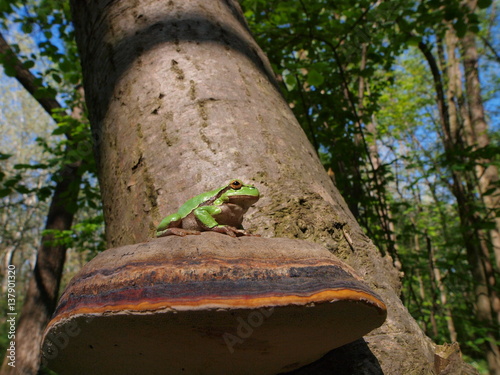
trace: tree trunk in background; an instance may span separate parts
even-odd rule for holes
[[[16,231],[13,235],[13,244],[7,247],[4,251],[5,251],[3,263],[2,268],[2,272],[3,276],[0,290],[2,295],[7,295],[8,285],[8,267],[13,264],[14,256],[17,249],[18,249],[23,237],[24,232],[26,229],[26,225],[31,218],[36,209],[34,205],[27,204],[27,207],[29,207],[26,212],[26,217],[27,219],[16,228]],[[32,197],[28,197],[28,194],[23,194],[23,202],[33,201],[35,199]],[[38,184],[38,188],[41,188],[41,180]],[[4,219],[3,222],[7,222]],[[9,204],[6,205],[8,208]],[[6,214],[7,210],[4,211]]]
[[[436,264],[437,259],[432,241],[426,229],[424,235],[426,242],[427,252],[429,263],[429,279],[431,280],[432,290],[433,294],[439,292],[439,297],[441,304],[439,310],[444,311],[446,318],[451,343],[457,342],[457,334],[453,318],[453,313],[447,301],[447,292],[446,287],[442,281],[440,269]],[[416,218],[412,217],[410,220],[414,229],[414,249],[417,254],[421,252],[418,227]],[[414,191],[414,201],[418,202],[417,209],[417,216],[422,215],[421,204],[421,195],[419,191]],[[439,207],[439,202],[436,196],[435,189],[428,179],[429,178],[425,178],[426,183],[434,199],[435,206]],[[448,242],[448,236],[446,232],[446,226],[445,217],[441,211],[442,226],[441,227],[443,242]],[[419,274],[418,277],[422,301],[425,301],[425,287],[422,278]],[[434,308],[430,314],[431,323],[434,327],[435,323]],[[433,303],[437,302],[435,296]],[[435,334],[437,337],[437,329]]]
[[[458,40],[451,25],[450,25],[446,33],[447,56],[448,58],[447,64],[443,61],[447,73],[448,83],[447,97],[450,122],[450,129],[454,139],[454,144],[467,145],[477,150],[474,133],[469,114],[464,108],[462,86],[460,67],[456,54]],[[482,253],[482,260],[490,289],[490,296],[492,309],[500,323],[500,301],[495,290],[495,283],[496,279],[494,269],[490,259],[490,238],[488,238],[488,232],[483,229],[477,228],[479,242]],[[479,191],[484,194],[484,188],[491,188],[491,186],[482,186],[483,175],[485,171],[481,164],[492,162],[483,160],[477,160],[476,170],[476,177],[472,171],[466,171],[463,173],[468,184],[468,190],[472,192],[476,190],[475,177],[477,178]],[[476,228],[478,223],[486,221],[496,221],[491,216],[492,211],[487,202],[492,203],[490,198],[494,195],[483,195],[483,201],[477,203],[477,207],[474,214],[477,219]],[[479,211],[482,202],[488,211],[490,211],[490,218],[485,218],[483,214]],[[493,229],[490,236],[495,248],[495,242],[496,230]],[[495,170],[494,166],[490,166]]]
[[[486,120],[481,93],[481,88],[478,69],[478,54],[476,44],[476,38],[475,34],[468,31],[461,41],[465,77],[466,93],[470,118],[472,137],[468,144],[476,150],[486,148],[489,144],[488,126]],[[500,208],[500,199],[499,176],[498,170],[490,158],[482,158],[477,160],[476,173],[480,192],[487,210],[489,220],[495,223],[495,228],[490,231],[491,240],[496,260],[497,272],[500,272],[500,215],[498,215]],[[466,3],[471,13],[474,13],[477,4],[477,0],[468,0]],[[495,308],[497,314],[500,314],[500,303]]]
[[[465,245],[468,260],[475,283],[475,292],[476,314],[479,320],[489,332],[485,335],[490,339],[483,345],[491,374],[500,375],[500,361],[499,350],[495,343],[498,335],[493,318],[492,304],[495,299],[495,293],[490,287],[494,278],[491,272],[491,268],[488,264],[489,260],[484,256],[484,239],[477,227],[477,203],[470,185],[468,171],[463,172],[452,168],[451,173],[453,181],[452,190],[457,202],[462,237]],[[432,73],[436,94],[436,100],[439,111],[441,126],[444,137],[443,141],[447,162],[450,166],[455,164],[454,158],[459,158],[463,153],[463,140],[459,137],[460,131],[458,123],[450,118],[448,105],[444,90],[443,80],[437,62],[428,46],[421,42],[419,46],[428,63]]]
[[[373,197],[373,203],[365,203],[366,207],[374,206],[374,210],[373,215],[378,217],[379,224],[383,231],[385,239],[380,245],[376,243],[381,251],[387,251],[391,255],[398,270],[401,270],[401,264],[397,252],[396,236],[392,219],[391,208],[387,201],[385,186],[385,176],[381,168],[382,164],[380,160],[377,143],[376,119],[374,113],[370,120],[364,119],[364,108],[365,92],[369,92],[369,87],[362,73],[366,68],[366,64],[368,49],[368,44],[363,42],[361,51],[360,74],[358,80],[358,108],[356,116],[357,120],[356,125],[358,132],[355,139],[356,146],[360,149],[364,149],[370,170],[366,174],[368,175],[367,182],[359,187],[365,190],[360,198],[364,196],[365,202],[368,196]],[[382,244],[386,245],[385,249],[380,248]],[[360,165],[357,172],[361,175]],[[364,226],[369,229],[369,224]],[[363,123],[366,130],[366,133],[363,128]],[[352,110],[356,111],[354,105]]]
[[[446,33],[446,41],[448,62],[442,65],[446,67],[448,79],[448,85],[447,96],[450,120],[450,125],[455,144],[461,144],[469,146],[473,149],[477,149],[477,145],[474,127],[472,125],[470,114],[463,99],[463,95],[461,74],[459,62],[456,53],[458,41],[451,24]],[[476,228],[482,253],[482,260],[490,289],[491,306],[500,324],[500,301],[495,290],[495,284],[496,280],[494,266],[491,261],[490,252],[490,243],[495,248],[498,233],[495,228],[490,231],[490,239],[488,236],[488,232],[483,229],[479,228],[477,224],[486,221],[499,221],[495,216],[495,208],[490,205],[495,203],[490,199],[496,195],[484,195],[485,189],[491,189],[492,185],[484,186],[485,169],[482,165],[491,163],[491,160],[476,160],[475,177],[472,171],[465,171],[464,174],[468,182],[468,190],[472,192],[476,190],[476,184],[483,197],[482,202],[478,202],[474,214],[477,219]],[[489,213],[485,216],[480,210],[482,203]],[[490,165],[490,171],[496,171],[496,167]],[[480,106],[482,112],[482,105],[481,98],[479,98]],[[477,77],[477,65],[476,67],[476,79]],[[483,147],[487,147],[486,143]]]
[[[458,40],[451,25],[447,30],[446,37],[449,63],[448,72],[451,90],[449,100],[456,98],[462,117],[464,140],[464,144],[475,150],[489,146],[489,141],[482,102],[478,73],[478,56],[475,43],[475,35],[469,32],[462,40],[462,50],[466,82],[468,109],[463,98],[461,72],[456,54]],[[482,253],[482,261],[489,287],[489,294],[492,313],[492,332],[498,331],[495,327],[494,319],[500,324],[500,301],[496,291],[496,273],[490,257],[491,252],[490,243],[497,261],[497,269],[500,261],[498,256],[500,249],[500,238],[498,229],[500,228],[500,218],[496,217],[500,195],[500,191],[497,187],[498,179],[498,171],[489,159],[480,158],[475,160],[476,164],[475,170],[476,174],[477,187],[482,196],[482,202],[486,211],[486,216],[480,212],[475,213],[479,222],[490,221],[496,225],[489,233],[482,229],[477,229],[478,238]],[[493,372],[500,373],[500,352],[497,345],[490,343],[491,349],[488,353],[488,362]],[[471,176],[469,190],[474,191],[476,185]],[[474,11],[475,5],[469,2],[470,10]],[[496,337],[491,333],[489,338],[492,340]],[[484,194],[489,190],[493,190],[488,193]]]
[[[51,242],[55,239],[53,235],[44,235],[41,240],[33,275],[28,285],[16,332],[16,367],[8,366],[8,358],[4,360],[0,373],[2,375],[36,375],[40,365],[40,349],[42,334],[55,308],[57,300],[62,271],[65,259],[66,245],[58,245]],[[69,230],[72,224],[73,212],[67,210],[68,203],[77,200],[80,177],[79,165],[68,166],[58,173],[59,181],[56,186],[50,207],[45,228],[47,230]]]
[[[452,25],[448,25],[445,36],[445,40],[447,59],[445,64],[448,80],[448,90],[447,95],[449,106],[453,103],[454,107],[450,112],[450,117],[454,116],[451,111],[455,111],[455,116],[457,116],[457,122],[461,122],[462,125],[463,137],[467,144],[470,145],[474,144],[474,138],[466,101],[462,86],[462,75],[459,58],[457,54],[458,39]]]
[[[71,4],[84,75],[86,98],[97,149],[97,158],[109,246],[119,246],[146,241],[153,235],[155,227],[162,217],[176,210],[187,199],[201,192],[221,186],[236,176],[259,187],[263,197],[246,217],[245,226],[264,237],[286,237],[306,239],[322,244],[357,270],[384,299],[389,307],[387,323],[367,337],[333,351],[320,360],[294,374],[374,374],[431,373],[434,368],[434,345],[422,332],[398,298],[400,286],[397,272],[388,258],[382,258],[373,244],[363,233],[325,171],[316,154],[280,93],[268,61],[249,33],[238,3],[234,0],[213,0],[208,7],[205,0],[180,1],[132,0],[113,1],[101,0],[73,0]],[[343,231],[352,239],[352,249]]]
[[[357,221],[363,222],[365,228],[369,231],[371,231],[364,215],[360,215],[360,210],[361,202],[366,200],[364,195],[366,189],[363,188],[363,181],[360,163],[363,157],[362,147],[361,122],[360,115],[356,106],[354,95],[350,92],[349,83],[345,73],[345,65],[350,62],[343,60],[334,48],[332,49],[335,59],[342,81],[341,88],[344,101],[344,105],[351,109],[355,124],[353,138],[348,140],[343,129],[339,132],[335,131],[330,141],[335,149],[339,143],[344,143],[343,148],[349,150],[349,156],[342,158],[335,158],[332,164],[335,171],[334,175],[336,183],[344,193],[345,199],[351,212]],[[363,80],[359,80],[359,91],[362,95]],[[366,45],[362,45],[362,50],[366,51]],[[362,103],[359,108],[362,113]],[[325,126],[330,126],[326,122]]]
[[[442,281],[441,273],[440,269],[436,265],[436,258],[433,245],[430,236],[425,232],[429,261],[430,273],[430,277],[435,287],[436,292],[439,292],[439,298],[441,305],[440,309],[444,312],[450,337],[450,343],[454,343],[457,342],[457,335],[454,323],[453,318],[452,312],[447,302],[447,292],[445,286]]]
[[[453,319],[453,312],[450,306],[447,302],[447,298],[448,292],[444,283],[443,283],[439,267],[435,266],[434,267],[433,273],[440,292],[441,305],[445,313],[447,320],[447,325],[450,337],[450,343],[457,342],[458,338],[456,328]],[[442,238],[444,243],[449,243],[449,237],[446,216],[442,209],[441,209],[439,200],[437,196],[435,187],[426,176],[426,183],[433,198],[434,203],[439,209],[439,218],[440,216]],[[432,245],[431,247],[433,263],[436,264],[436,257]],[[420,196],[418,200],[420,203]],[[426,231],[426,238],[428,235]]]
[[[371,193],[375,196],[378,203],[378,215],[381,227],[384,231],[387,245],[387,250],[394,260],[395,265],[401,272],[402,266],[398,253],[398,247],[396,234],[391,207],[387,200],[386,192],[385,188],[386,184],[384,173],[378,150],[377,139],[377,124],[375,115],[372,115],[371,121],[368,121],[365,125],[368,134],[365,135],[368,151],[368,156],[370,160],[370,165],[373,169],[373,182],[371,185],[372,189]]]
[[[426,241],[428,260],[428,270],[429,278],[431,286],[431,296],[432,306],[430,310],[430,317],[432,329],[433,336],[437,338],[438,332],[437,323],[435,318],[438,313],[438,294],[439,290],[438,289],[436,280],[433,273],[434,267],[434,261],[432,251],[432,245],[429,237],[426,232],[425,238],[426,236]]]
[[[495,291],[497,287],[496,276],[500,269],[500,218],[497,213],[500,208],[500,190],[498,186],[498,170],[490,158],[481,158],[476,161],[476,175],[480,192],[487,212],[486,219],[494,223],[495,227],[489,231],[489,239],[486,233],[482,233],[482,243],[483,257],[490,287],[491,306],[497,323],[497,333],[500,322],[500,300]],[[467,99],[474,144],[468,144],[475,150],[485,149],[489,144],[488,127],[486,122],[482,100],[478,71],[478,57],[474,33],[467,33],[465,37],[461,40],[464,65]],[[495,363],[497,375],[500,374],[500,348],[492,342],[491,346],[495,349],[495,355],[490,354],[489,363]],[[496,260],[496,271],[490,261],[490,249],[488,244],[491,240],[494,256]]]

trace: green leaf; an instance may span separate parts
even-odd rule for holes
[[[0,190],[0,198],[3,198],[9,196],[11,193],[12,192],[11,189],[5,188],[1,189]]]
[[[307,81],[309,84],[309,85],[317,87],[323,83],[324,82],[324,78],[322,74],[315,70],[310,70],[307,76]]]
[[[50,187],[43,187],[37,191],[36,194],[40,201],[45,201],[52,193],[52,191]]]
[[[26,34],[30,34],[33,30],[33,26],[31,22],[29,21],[27,22],[22,24],[21,28],[24,33]]]
[[[52,131],[52,135],[61,135],[65,134],[68,130],[68,127],[64,126],[59,126]]]
[[[458,19],[454,24],[454,28],[456,32],[458,37],[460,38],[464,37],[467,31],[467,26],[463,19]]]
[[[65,59],[59,64],[59,68],[60,68],[62,72],[67,73],[75,70],[75,66],[74,65],[70,60],[66,59]]]
[[[32,191],[23,185],[19,185],[15,187],[15,189],[18,193],[23,194],[27,194],[31,192]]]
[[[417,36],[412,36],[408,38],[407,43],[410,46],[418,46],[421,41],[421,38]]]
[[[487,8],[492,5],[492,0],[478,0],[477,5],[480,9],[484,9]]]
[[[0,13],[10,13],[11,11],[11,6],[12,6],[9,2],[5,1],[0,1]]]
[[[296,87],[297,81],[294,75],[290,73],[291,72],[287,69],[285,69],[282,73],[282,74],[284,78],[284,82],[289,92],[290,91],[291,91]]]
[[[4,71],[5,74],[10,77],[15,77],[16,75],[15,65],[12,63],[10,59],[4,59],[6,58],[2,59],[2,63]]]
[[[30,69],[34,67],[35,66],[35,62],[31,60],[27,60],[29,61],[26,61],[22,64],[25,69]]]
[[[11,188],[17,185],[22,178],[21,175],[18,174],[10,178],[6,181],[4,182],[4,186],[8,188]]]
[[[57,94],[56,90],[50,87],[41,87],[36,91],[34,96],[38,99],[41,98],[55,98]]]
[[[55,82],[60,83],[62,82],[62,80],[60,76],[61,75],[55,74],[57,73],[52,73],[52,78],[53,78]]]
[[[47,165],[45,164],[38,163],[34,164],[16,164],[14,165],[14,169],[18,170],[25,169],[37,170],[38,169],[46,169],[47,167]]]
[[[494,230],[496,227],[496,223],[494,222],[481,222],[476,224],[476,227],[485,230]]]
[[[493,187],[489,189],[482,194],[484,196],[490,195],[496,192],[497,191],[497,187]]]

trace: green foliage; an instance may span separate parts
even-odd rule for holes
[[[73,226],[71,230],[67,230],[63,231],[59,230],[44,230],[42,233],[43,237],[48,239],[46,242],[54,246],[62,245],[76,250],[82,252],[86,252],[89,259],[91,258],[104,249],[105,243],[102,229],[104,222],[102,214],[80,219],[78,223]]]
[[[376,241],[380,230],[371,218],[377,216],[377,201],[362,186],[372,186],[384,190],[382,175],[389,179],[385,166],[381,166],[376,177],[370,167],[360,171],[359,166],[370,164],[366,153],[368,132],[364,127],[378,107],[377,101],[385,86],[389,84],[388,73],[396,57],[402,51],[404,38],[400,36],[395,20],[409,13],[410,4],[399,1],[388,1],[375,5],[368,1],[351,2],[347,1],[336,2],[334,7],[329,1],[276,1],[268,2],[247,0],[242,2],[248,20],[260,45],[267,53],[284,86],[286,98],[313,145],[322,152],[325,168],[333,170],[336,184],[352,210],[364,223]],[[361,94],[358,89],[360,79],[364,80],[365,88]],[[342,160],[335,156],[342,154]]]

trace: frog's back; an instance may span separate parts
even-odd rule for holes
[[[217,195],[217,193],[221,190],[220,188],[215,190],[204,193],[201,194],[192,198],[187,201],[179,208],[178,213],[182,219],[189,215],[192,211],[213,197]]]

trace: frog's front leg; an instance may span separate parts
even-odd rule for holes
[[[171,235],[184,236],[192,234],[195,235],[199,235],[200,233],[199,231],[191,230],[180,228],[182,221],[182,217],[177,213],[170,215],[163,219],[160,223],[156,231],[156,237],[162,237]]]
[[[222,213],[222,209],[218,206],[201,206],[194,210],[193,213],[199,222],[210,231],[214,231],[220,233],[226,234],[232,237],[253,235],[243,229],[239,229],[232,226],[219,224],[213,217]]]
[[[193,214],[202,226],[210,230],[215,227],[220,224],[215,220],[213,216],[220,214],[222,211],[220,207],[216,206],[202,206],[193,210]]]

